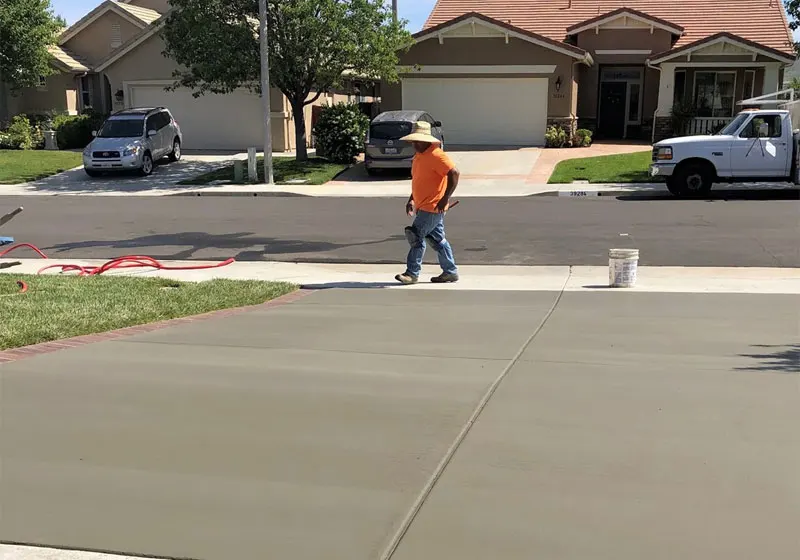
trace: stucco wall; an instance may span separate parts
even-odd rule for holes
[[[123,44],[141,31],[141,29],[115,13],[107,12],[64,44],[67,49],[72,51],[93,65],[97,64],[106,59],[114,50],[111,45],[112,33],[112,27],[115,23],[120,25],[121,38]]]
[[[446,38],[441,45],[437,39],[426,40],[416,44],[400,58],[400,64],[404,66],[418,65],[422,66],[445,65],[467,66],[474,65],[486,66],[529,65],[556,65],[556,71],[551,74],[475,74],[443,75],[437,77],[479,77],[483,78],[496,77],[500,78],[521,77],[544,77],[549,79],[548,110],[548,117],[566,117],[575,113],[577,100],[572,91],[573,76],[572,69],[575,58],[517,38],[511,38],[507,44],[504,38],[493,38]],[[382,110],[390,110],[402,108],[402,86],[398,84],[384,84],[382,88]],[[557,92],[555,84],[559,76],[562,83],[561,90]],[[436,75],[426,73],[425,77]]]
[[[77,110],[77,84],[73,74],[65,73],[59,73],[48,76],[46,89],[34,88],[27,88],[14,95],[9,95],[9,106],[11,115],[22,113],[33,114],[39,114],[51,111],[62,112],[70,112],[74,114]]]

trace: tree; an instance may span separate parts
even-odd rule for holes
[[[800,28],[800,0],[784,0],[784,4],[789,18],[789,26],[792,31],[794,31]],[[800,53],[800,44],[795,42],[795,51]]]
[[[268,19],[270,74],[271,85],[279,89],[289,100],[294,118],[298,161],[307,159],[304,107],[314,102],[324,93],[342,85],[347,75],[393,83],[398,80],[398,54],[413,45],[412,36],[405,29],[405,22],[396,20],[383,0],[268,0]],[[173,10],[166,22],[164,36],[167,47],[165,53],[186,69],[176,71],[174,87],[188,87],[197,96],[208,93],[225,94],[242,87],[261,94],[259,83],[258,4],[256,0],[171,0]]]
[[[13,90],[36,85],[40,76],[47,76],[54,72],[50,64],[51,58],[48,47],[55,44],[61,28],[57,17],[52,13],[49,0],[1,0],[0,6],[0,76]]]

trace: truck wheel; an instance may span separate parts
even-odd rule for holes
[[[678,168],[672,178],[674,182],[671,186],[668,181],[668,189],[674,194],[680,196],[696,196],[707,193],[711,190],[713,183],[714,173],[708,164],[696,163],[691,163]]]

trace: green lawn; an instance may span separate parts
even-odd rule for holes
[[[33,276],[0,274],[0,350],[100,332],[225,309],[262,303],[293,291],[296,287],[291,284],[249,281],[216,280],[198,283],[183,283],[158,278],[114,277],[81,277],[65,275],[51,275]],[[18,295],[17,278],[29,284],[28,293]]]
[[[294,158],[282,157],[275,157],[273,161],[273,171],[275,183],[285,183],[292,180],[305,179],[309,185],[320,185],[326,183],[334,178],[350,166],[332,163],[320,158],[311,158],[304,162],[297,162]],[[215,181],[221,181],[234,182],[234,166],[230,165],[179,183],[185,185],[205,185]],[[257,168],[260,183],[265,181],[264,174],[263,158],[259,158]],[[247,162],[244,161],[244,181],[247,182]]]
[[[65,151],[24,150],[0,150],[0,184],[14,184],[27,182],[47,177],[79,166],[83,163],[81,153]]]
[[[633,153],[566,160],[559,163],[550,178],[548,183],[570,183],[581,180],[593,183],[632,183],[655,182],[649,173],[649,166],[651,162],[651,151]]]

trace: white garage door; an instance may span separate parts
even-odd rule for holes
[[[128,97],[128,107],[146,107],[165,106],[170,110],[181,127],[184,137],[184,149],[221,150],[245,150],[249,147],[260,147],[264,145],[261,119],[262,111],[259,97],[247,92],[237,92],[225,95],[207,94],[195,99],[189,90],[165,91],[163,86],[143,85],[131,85]]]
[[[415,78],[402,80],[403,109],[424,110],[443,123],[446,144],[500,145],[516,146],[543,145],[547,119],[548,78]]]

